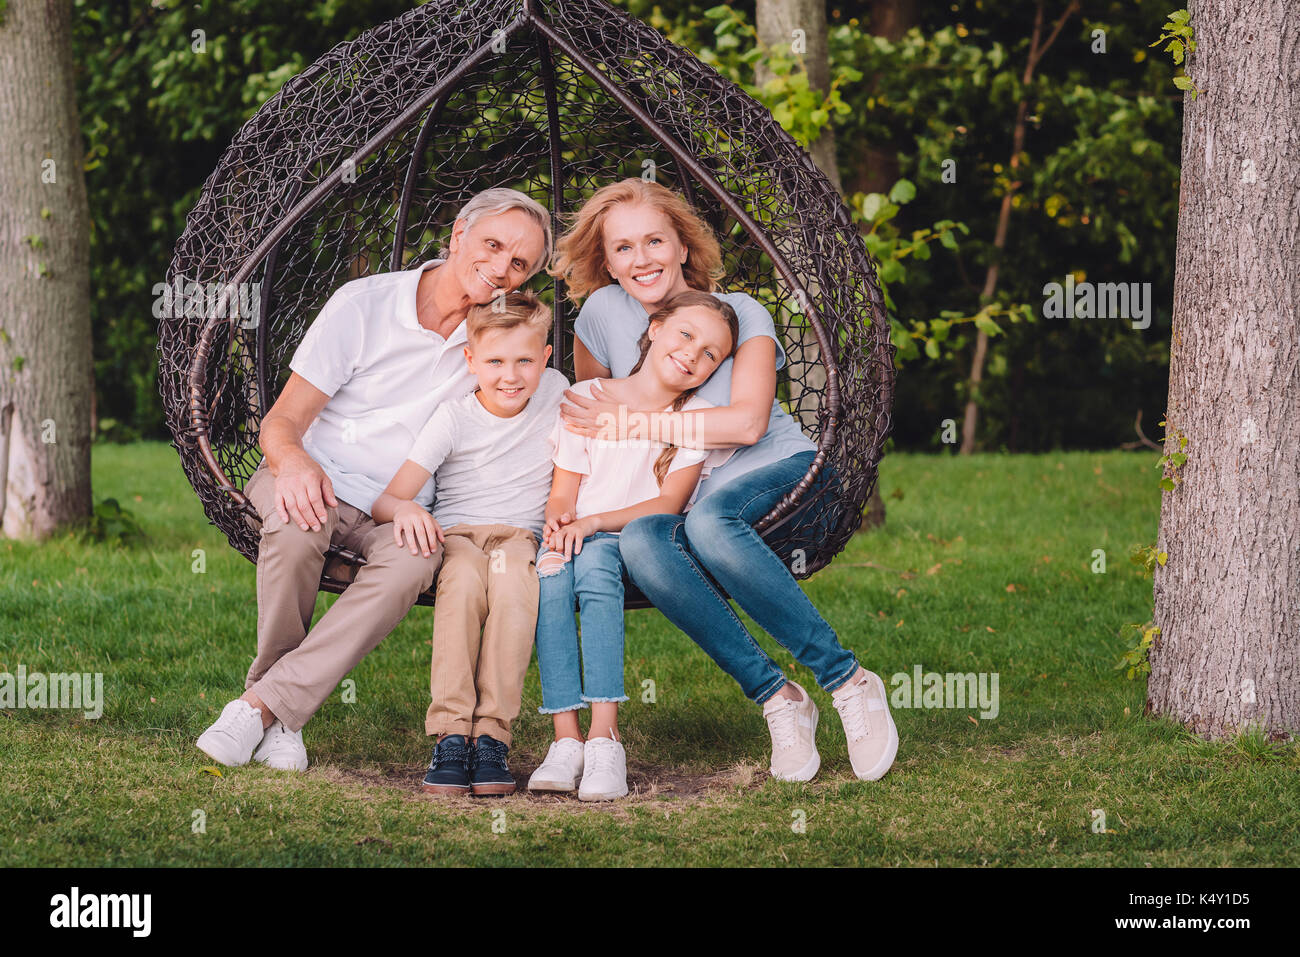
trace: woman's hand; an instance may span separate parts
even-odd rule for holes
[[[422,554],[427,558],[445,539],[445,533],[430,513],[413,501],[405,501],[395,509],[392,522],[395,543],[400,547],[404,546],[403,535],[412,555]]]
[[[566,429],[582,436],[609,441],[620,441],[630,437],[628,424],[630,416],[626,407],[612,400],[597,382],[591,388],[591,398],[580,395],[570,389],[564,392],[565,402],[561,404],[560,410]]]

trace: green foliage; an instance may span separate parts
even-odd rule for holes
[[[131,511],[123,509],[115,498],[106,498],[94,506],[92,513],[84,529],[84,535],[87,540],[119,547],[123,547],[144,542],[147,539],[143,529]]]
[[[1194,52],[1196,48],[1188,10],[1180,9],[1170,13],[1167,22],[1163,25],[1160,37],[1148,46],[1155,47],[1168,40],[1163,52],[1170,53],[1173,63],[1182,66],[1186,53]],[[1204,90],[1198,89],[1183,70],[1173,78],[1173,83],[1178,89],[1191,92],[1194,99]]]
[[[1124,624],[1119,631],[1121,639],[1128,639],[1132,642],[1130,647],[1125,651],[1115,666],[1116,670],[1126,670],[1126,676],[1129,680],[1150,674],[1149,652],[1154,641],[1162,630],[1149,621],[1143,625],[1131,624]]]
[[[1156,566],[1164,567],[1168,559],[1168,553],[1158,549],[1156,545],[1150,544],[1143,546],[1133,546],[1129,556],[1130,562],[1144,569],[1147,574],[1152,574]]]
[[[969,234],[969,228],[963,223],[941,220],[926,228],[915,229],[905,236],[895,220],[904,206],[916,198],[917,188],[910,180],[900,178],[887,193],[854,194],[849,201],[852,217],[866,228],[863,236],[866,247],[878,264],[877,273],[891,318],[891,338],[896,348],[895,364],[900,367],[906,361],[918,359],[923,353],[928,359],[952,361],[970,341],[961,326],[973,327],[994,337],[1003,331],[995,319],[1000,316],[1011,322],[1034,321],[1033,311],[1027,304],[989,303],[968,316],[957,310],[940,310],[939,317],[927,320],[909,319],[905,323],[893,317],[897,308],[891,289],[906,282],[908,273],[905,261],[924,262],[931,259],[931,244],[936,242],[946,250],[955,252],[960,248],[956,233]]]
[[[1104,19],[1109,53],[1088,54],[1090,22],[1070,20],[1026,91],[1020,81],[1035,2],[968,0],[919,9],[920,24],[895,43],[875,36],[845,8],[829,11],[830,90],[818,96],[809,91],[792,52],[757,48],[751,5],[617,0],[630,14],[644,20],[765,103],[801,143],[833,127],[848,201],[879,258],[897,326],[890,329],[917,374],[900,377],[892,431],[901,448],[934,442],[934,422],[953,415],[965,398],[973,329],[983,325],[992,336],[980,395],[982,444],[991,448],[1097,447],[1131,437],[1134,413],[1164,400],[1167,373],[1182,98],[1167,89],[1173,66],[1145,51],[1168,9],[1152,0],[1101,2],[1091,14]],[[98,411],[113,438],[164,434],[157,380],[153,286],[163,281],[173,246],[216,158],[243,122],[288,79],[336,44],[405,11],[410,3],[334,0],[268,5],[246,0],[159,3],[136,7],[99,0],[75,0],[74,43],[92,219],[92,315]],[[1146,331],[1084,319],[1033,322],[1015,306],[1040,302],[1044,283],[1070,272],[1093,281],[1151,281],[1156,292],[1154,320]],[[866,183],[868,150],[881,145],[897,151],[899,184]],[[1029,95],[1029,132],[1014,178],[1007,167],[1016,102]],[[1005,251],[992,247],[999,202],[1013,186],[1013,213]],[[897,212],[873,231],[861,203],[877,190]],[[995,260],[1000,266],[997,300],[982,302],[983,271]],[[774,78],[761,89],[754,84],[754,66],[765,57]],[[205,31],[205,52],[194,52],[195,29]],[[956,182],[944,181],[945,161],[955,164]]]
[[[92,321],[98,415],[115,421],[114,439],[165,435],[157,377],[156,322],[151,313],[155,284],[164,282],[172,250],[207,175],[239,127],[289,78],[337,44],[408,10],[411,4],[394,0],[331,0],[270,5],[252,0],[159,0],[150,4],[122,4],[99,0],[74,0],[73,39],[79,107],[86,146],[86,178],[91,214]],[[196,52],[194,30],[203,30],[205,52]]]
[[[1172,428],[1177,440],[1177,445],[1174,451],[1163,453],[1156,465],[1162,472],[1162,476],[1158,483],[1158,487],[1163,491],[1172,492],[1181,481],[1178,471],[1188,460],[1188,456],[1186,452],[1189,442],[1187,436],[1180,429]],[[1158,425],[1167,427],[1167,420],[1161,420]],[[1168,430],[1163,444],[1168,445]]]
[[[840,96],[843,85],[862,80],[863,74],[847,62],[836,64],[826,91],[810,89],[803,56],[793,52],[789,43],[771,49],[761,44],[756,28],[749,22],[747,14],[730,5],[719,5],[706,10],[704,16],[715,23],[713,48],[703,47],[698,52],[701,59],[713,66],[765,105],[777,121],[805,148],[815,141],[834,116],[850,114],[852,107]],[[754,83],[754,70],[760,64],[766,65],[773,75],[760,87]]]
[[[950,256],[909,263],[906,285],[890,290],[900,316],[933,316],[940,304],[968,318],[987,305],[980,299],[989,263],[999,264],[998,299],[1002,305],[1040,303],[1044,284],[1070,272],[1096,282],[1151,281],[1155,297],[1151,328],[1140,332],[1124,324],[1077,318],[1009,324],[996,318],[1004,333],[990,340],[985,377],[979,392],[981,445],[1013,449],[1111,445],[1131,437],[1136,410],[1157,408],[1166,393],[1181,132],[1179,98],[1162,93],[1172,69],[1145,53],[1157,13],[1153,2],[1103,4],[1091,14],[1106,18],[1107,54],[1089,53],[1092,23],[1076,18],[1069,21],[1027,88],[1021,82],[1035,4],[1018,0],[997,6],[970,1],[921,12],[921,23],[897,41],[872,36],[854,19],[831,26],[831,59],[853,63],[867,78],[842,90],[853,111],[835,126],[845,183],[858,182],[865,149],[886,144],[897,151],[901,176],[918,185],[918,198],[901,214],[905,230],[944,220],[963,223],[970,229]],[[962,348],[918,349],[915,374],[899,378],[894,432],[903,447],[935,440],[934,422],[957,414],[966,398],[971,349],[969,338]],[[1016,105],[1022,95],[1029,101],[1026,140],[1014,175],[1008,167]],[[1005,251],[993,247],[1000,201],[1010,190],[1012,209]]]

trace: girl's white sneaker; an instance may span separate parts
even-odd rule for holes
[[[598,737],[588,739],[584,747],[583,759],[585,765],[578,793],[579,800],[594,801],[612,800],[628,795],[628,788],[626,778],[626,753],[621,743],[611,738]]]
[[[529,790],[569,792],[576,789],[584,771],[584,743],[576,739],[565,737],[551,743],[544,761],[534,772],[530,778],[527,786]]]
[[[852,768],[860,780],[877,781],[889,770],[895,759],[899,745],[897,730],[888,706],[887,694],[882,680],[874,672],[866,672],[860,681],[846,683],[832,693],[833,704],[843,721]]]

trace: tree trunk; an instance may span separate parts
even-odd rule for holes
[[[900,168],[897,143],[866,142],[860,145],[862,159],[853,169],[851,187],[853,192],[873,193],[887,193],[900,176]],[[917,23],[917,0],[871,0],[867,27],[872,35],[882,37],[896,43]]]
[[[89,215],[83,168],[84,153],[76,106],[71,39],[72,3],[10,0],[0,22],[0,131],[0,305],[0,428],[9,427],[0,444],[6,455],[3,530],[5,535],[45,537],[61,524],[90,514],[90,404],[93,385],[89,307]]]
[[[804,31],[806,51],[800,55],[808,75],[810,89],[826,91],[831,83],[825,8],[823,0],[756,0],[756,24],[759,41],[765,48],[790,50],[796,28]],[[792,407],[796,409],[806,430],[817,426],[816,412],[799,401],[804,389],[824,390],[827,381],[819,346],[810,326],[804,325],[797,332],[790,330],[791,346],[787,370],[790,382]],[[839,194],[844,194],[839,172],[833,128],[828,124],[808,149],[812,159]],[[864,517],[864,525],[872,527],[884,524],[885,508],[876,483]],[[773,75],[763,59],[756,63],[755,76],[758,84],[764,84]],[[819,290],[811,286],[807,291],[815,303]]]
[[[1190,7],[1197,47],[1186,72],[1203,93],[1185,101],[1166,453],[1179,451],[1178,433],[1187,436],[1187,463],[1172,471],[1180,481],[1163,496],[1158,546],[1169,554],[1166,567],[1156,569],[1154,622],[1160,629],[1149,654],[1148,712],[1172,717],[1200,735],[1220,738],[1255,723],[1276,738],[1300,729],[1300,389],[1300,29],[1293,12],[1275,0],[1201,0]]]

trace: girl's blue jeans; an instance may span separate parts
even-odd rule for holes
[[[555,713],[587,707],[586,702],[620,702],[628,700],[624,692],[624,566],[616,533],[600,532],[583,540],[582,549],[556,571],[545,570],[542,557],[550,550],[544,547],[537,555],[540,591],[536,643],[543,700],[540,713]],[[576,599],[582,624],[581,643],[574,613]]]
[[[720,585],[753,620],[812,671],[819,685],[829,691],[838,687],[857,671],[858,663],[801,589],[786,564],[752,527],[804,477],[815,454],[811,450],[756,469],[704,497],[685,515],[646,515],[627,524],[617,542],[632,581],[671,622],[686,633],[724,670],[738,682],[749,699],[762,704],[787,681],[785,675],[756,642],[720,592]],[[790,523],[800,522],[797,510]],[[835,481],[833,474],[821,481]]]

